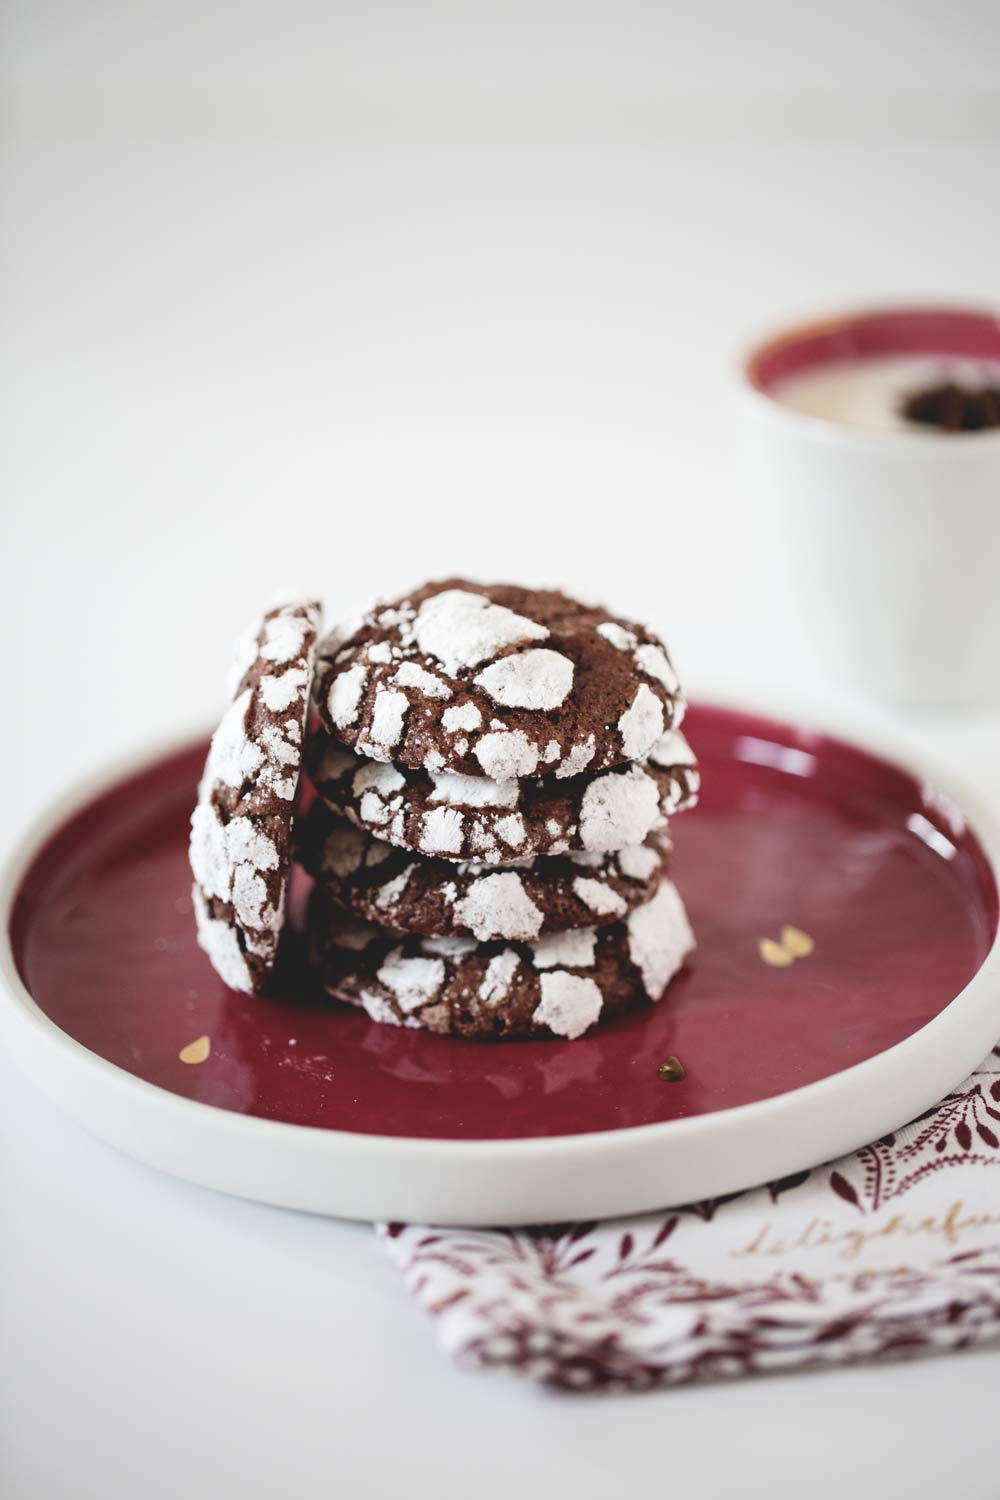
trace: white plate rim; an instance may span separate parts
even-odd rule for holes
[[[830,1161],[905,1124],[965,1078],[1000,1038],[1000,933],[969,984],[930,1023],[884,1052],[814,1083],[757,1102],[685,1119],[583,1134],[503,1140],[454,1140],[363,1134],[251,1117],[179,1096],[126,1072],[75,1041],[40,1010],[17,973],[8,931],[13,899],[28,865],[48,838],[85,803],[153,763],[195,743],[194,734],[129,753],[71,787],[30,824],[0,870],[0,906],[4,924],[0,954],[0,1034],[30,1079],[79,1124],[137,1160],[202,1186],[272,1204],[351,1219],[420,1221],[456,1225],[526,1224],[613,1217],[721,1195]],[[697,701],[840,740],[908,772],[955,802],[978,839],[1000,885],[1000,824],[982,801],[959,782],[885,737],[824,722],[825,716],[780,704],[744,703],[736,693],[704,694]]]

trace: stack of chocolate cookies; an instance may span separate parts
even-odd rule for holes
[[[307,739],[305,761],[318,798],[297,830],[297,854],[317,883],[307,916],[307,945],[330,997],[363,1008],[374,1021],[472,1037],[580,1036],[600,1020],[644,998],[656,1002],[694,945],[681,899],[668,877],[670,846],[666,820],[697,800],[698,768],[679,727],[684,705],[680,686],[662,644],[645,629],[553,592],[446,580],[375,609],[354,627],[331,633],[317,648],[313,697],[320,723]]]

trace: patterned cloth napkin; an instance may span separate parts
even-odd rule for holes
[[[829,1166],[801,1172],[761,1188],[625,1221],[483,1231],[387,1225],[378,1230],[408,1285],[433,1317],[441,1346],[465,1365],[511,1368],[535,1380],[570,1389],[642,1389],[700,1379],[972,1346],[1000,1337],[1000,1178],[988,1169],[1000,1168],[1000,1046],[962,1086],[912,1124]]]

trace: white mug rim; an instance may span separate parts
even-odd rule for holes
[[[911,429],[872,429],[852,425],[795,408],[781,401],[773,392],[762,387],[750,375],[756,358],[771,344],[790,339],[820,324],[833,326],[887,314],[922,311],[971,315],[991,319],[1000,324],[1000,304],[964,303],[943,297],[910,298],[871,302],[809,312],[780,321],[745,345],[737,359],[743,394],[752,408],[816,440],[868,449],[901,451],[912,445],[960,460],[1000,444],[1000,427],[957,433],[918,427]]]

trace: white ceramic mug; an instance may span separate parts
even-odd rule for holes
[[[789,377],[846,359],[918,355],[1000,361],[1000,320],[997,313],[936,308],[887,309],[848,315],[788,330],[757,345],[743,363],[743,378],[753,414],[757,454],[765,485],[775,501],[803,623],[832,670],[882,700],[904,707],[987,706],[1000,702],[1000,429],[958,433],[902,424],[894,430],[874,431],[807,414],[784,403],[774,394]]]

